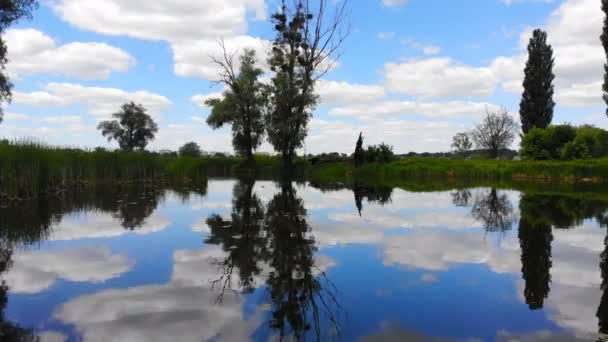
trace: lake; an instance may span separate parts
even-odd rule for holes
[[[4,286],[0,288],[0,329],[10,341],[38,337],[43,341],[265,341],[269,340],[416,341],[596,341],[608,330],[608,253],[606,227],[608,220],[608,196],[600,193],[523,192],[485,187],[478,187],[429,192],[413,192],[377,185],[321,185],[299,182],[241,179],[211,179],[205,184],[188,188],[159,189],[142,185],[92,189],[0,208],[0,271]]]

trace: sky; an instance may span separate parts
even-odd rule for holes
[[[518,113],[527,43],[534,28],[547,30],[555,58],[555,123],[591,124],[608,129],[601,93],[605,55],[599,40],[603,17],[600,0],[350,0],[347,23],[352,31],[341,49],[338,64],[315,85],[321,101],[313,113],[305,149],[306,153],[337,152],[352,153],[359,132],[363,132],[366,144],[389,143],[399,153],[448,151],[454,134],[469,130],[485,116],[486,108],[492,112],[503,106],[519,121]],[[42,0],[32,19],[22,21],[5,32],[10,61],[6,69],[15,84],[13,102],[4,108],[5,116],[0,128],[0,137],[15,139],[28,138],[54,145],[117,148],[116,142],[107,142],[96,128],[99,121],[109,119],[125,102],[132,101],[143,104],[159,125],[159,134],[148,147],[152,150],[175,149],[189,141],[195,141],[206,151],[232,151],[230,127],[213,130],[204,123],[210,111],[203,101],[222,92],[223,88],[216,84],[218,71],[210,59],[220,53],[219,41],[223,40],[230,52],[253,48],[264,65],[269,42],[274,36],[268,19],[279,4],[276,0]],[[259,151],[270,152],[273,148],[265,142]]]

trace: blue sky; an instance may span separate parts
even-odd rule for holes
[[[467,0],[459,2],[442,0],[351,0],[349,23],[353,30],[343,47],[339,63],[316,87],[323,100],[315,112],[306,146],[308,152],[351,151],[359,131],[363,131],[368,143],[388,142],[399,152],[448,151],[452,135],[471,128],[484,115],[486,106],[492,111],[503,105],[517,118],[526,43],[532,28],[546,28],[556,56],[556,122],[589,123],[608,128],[601,96],[602,65],[605,59],[599,40],[602,18],[599,0]],[[0,126],[0,136],[12,138],[32,137],[52,144],[86,146],[116,146],[106,142],[95,128],[98,121],[106,119],[126,101],[141,102],[159,122],[160,132],[150,149],[175,149],[187,141],[195,141],[208,151],[231,151],[229,129],[213,131],[203,123],[210,110],[201,104],[204,99],[223,90],[212,83],[217,72],[208,57],[219,53],[218,40],[223,39],[231,50],[255,47],[261,60],[273,33],[267,19],[277,4],[277,0],[166,0],[144,1],[122,0],[47,0],[34,14],[34,20],[22,22],[5,33],[11,62],[7,68],[15,83],[13,104],[5,108],[5,120]],[[268,144],[263,144],[261,151],[273,150]]]

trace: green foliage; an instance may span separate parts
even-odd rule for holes
[[[158,131],[158,127],[151,117],[146,113],[146,109],[141,105],[131,102],[121,106],[121,110],[111,116],[119,120],[105,121],[99,122],[98,129],[102,131],[102,135],[108,139],[108,141],[115,140],[119,143],[120,148],[125,151],[132,151],[136,149],[142,150],[147,146],[148,142],[154,139],[155,135]]]
[[[0,36],[2,36],[8,27],[22,18],[31,18],[32,11],[38,7],[38,0],[4,0],[0,2]],[[12,99],[12,91],[13,85],[5,71],[8,60],[7,54],[8,50],[3,37],[0,40],[0,104],[5,102],[10,103]],[[3,120],[3,109],[0,107],[0,124]]]
[[[246,157],[249,161],[253,161],[253,153],[262,142],[264,133],[263,110],[266,104],[265,88],[258,78],[264,73],[256,64],[255,51],[247,49],[241,57],[239,72],[237,76],[233,70],[230,59],[224,64],[225,72],[223,76],[223,82],[229,87],[223,94],[223,99],[211,99],[206,102],[212,109],[211,113],[206,122],[213,128],[216,129],[228,124],[232,126],[233,138],[232,143],[235,150],[238,154]]]
[[[542,129],[534,128],[523,137],[521,154],[523,158],[538,160],[571,160],[578,159],[599,158],[608,156],[608,131],[592,126],[588,126],[574,127],[570,125],[557,125]]]
[[[269,141],[277,152],[281,153],[284,162],[289,164],[294,160],[297,149],[302,147],[307,134],[307,126],[318,99],[314,92],[314,85],[315,81],[313,74],[318,62],[315,54],[314,47],[307,43],[308,23],[313,16],[305,12],[307,8],[299,1],[294,3],[293,8],[287,8],[285,3],[278,12],[272,15],[272,20],[276,34],[272,49],[271,55],[268,62],[273,73],[269,90],[269,110],[266,117],[266,128]]]
[[[528,159],[541,160],[561,159],[563,147],[569,142],[573,141],[576,135],[576,128],[570,125],[566,124],[564,125],[553,125],[546,128],[547,129],[535,128],[531,129],[527,134],[523,136],[521,144],[521,156]]]
[[[355,151],[353,156],[355,165],[357,167],[361,166],[364,163],[365,159],[365,152],[363,148],[363,139],[362,132],[361,132],[357,141]]]
[[[365,152],[364,156],[367,163],[389,163],[395,160],[396,158],[393,151],[393,147],[384,143],[379,144],[381,145],[370,145]]]
[[[606,57],[608,58],[608,0],[601,0],[602,5],[601,7],[604,14],[603,30],[600,39],[605,52]],[[604,80],[602,89],[603,91],[603,98],[608,106],[608,63],[604,63]],[[608,107],[606,110],[606,115],[608,115]]]
[[[200,147],[197,143],[193,142],[188,142],[179,148],[179,156],[196,157],[200,157],[201,155],[201,151]]]
[[[553,100],[554,89],[553,86],[554,75],[552,70],[554,65],[553,50],[551,46],[547,43],[547,33],[539,29],[534,30],[528,46],[528,51],[529,57],[524,71],[525,75],[523,85],[524,89],[520,105],[520,114],[523,134],[528,133],[533,127],[542,128],[546,128],[551,122],[553,118],[553,111],[555,104]]]

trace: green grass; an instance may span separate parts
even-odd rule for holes
[[[583,160],[575,161],[518,161],[496,160],[470,160],[439,158],[406,158],[387,164],[367,164],[357,169],[349,163],[324,164],[315,168],[313,175],[314,179],[334,181],[353,179],[367,179],[372,178],[379,181],[389,181],[413,179],[435,179],[448,180],[453,179],[461,182],[486,180],[497,181],[520,181],[573,183],[580,182],[587,182],[602,183],[608,181],[608,159]]]
[[[71,187],[90,184],[112,183],[147,182],[157,183],[170,182],[196,182],[210,176],[231,175],[238,171],[243,162],[241,158],[221,158],[165,157],[143,152],[122,152],[88,151],[76,149],[57,148],[29,141],[7,143],[0,143],[0,200],[30,199],[45,194],[53,194]],[[280,164],[277,158],[259,156],[256,161],[258,172],[270,173]]]
[[[0,143],[0,200],[26,199],[59,192],[71,187],[90,184],[111,183],[146,182],[158,183],[195,182],[211,177],[232,176],[240,172],[254,172],[258,178],[272,178],[279,174],[281,169],[280,158],[265,156],[256,156],[256,169],[244,171],[242,158],[223,158],[165,157],[143,152],[121,152],[87,151],[76,149],[57,148],[31,142]],[[591,184],[596,187],[608,183],[608,159],[585,160],[564,162],[548,161],[469,160],[440,158],[405,158],[389,164],[368,164],[356,169],[349,163],[328,163],[311,166],[304,160],[298,160],[294,169],[298,178],[306,178],[323,183],[337,182],[348,183],[360,181],[397,186],[412,190],[430,190],[448,186],[453,188],[471,186],[498,184],[504,188],[519,184],[557,183],[562,187],[579,187],[583,184]]]

